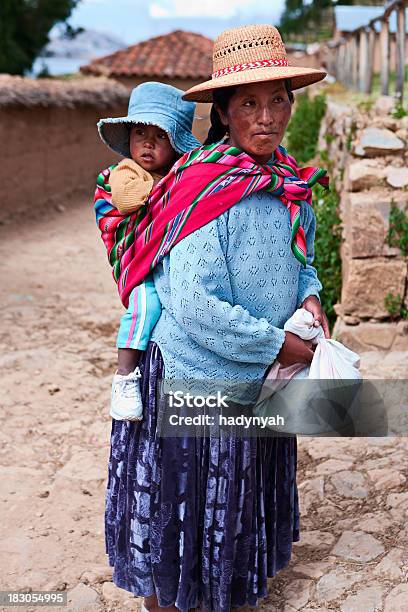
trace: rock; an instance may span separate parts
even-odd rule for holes
[[[344,519],[340,519],[336,521],[336,528],[342,532],[345,530],[351,530],[359,528],[357,524],[358,520],[356,517],[351,517]]]
[[[307,563],[299,563],[293,567],[293,572],[300,574],[309,578],[317,579],[324,575],[333,563],[334,557],[332,557],[330,561],[319,561]]]
[[[388,246],[387,241],[392,195],[390,191],[385,189],[377,189],[367,192],[343,193],[341,200],[341,215],[343,222],[343,237],[346,242],[342,244],[342,259],[349,258],[374,257],[396,255],[400,253],[398,248]],[[406,196],[404,192],[395,192],[394,202],[402,209],[406,203]]]
[[[353,149],[353,154],[359,157],[365,157],[366,153],[365,154],[365,150],[359,143],[355,143]]]
[[[358,522],[358,528],[364,531],[374,533],[384,533],[392,526],[392,522],[385,513],[378,513],[376,514],[370,514],[362,516]]]
[[[357,317],[347,315],[345,316],[344,317],[344,322],[348,325],[357,325],[360,323],[360,319]]]
[[[395,108],[395,98],[392,96],[382,95],[377,98],[375,103],[373,109],[376,115],[386,116],[391,114]]]
[[[403,401],[403,395],[398,394],[398,384],[403,384],[403,382],[408,376],[408,351],[396,351],[392,350],[388,352],[378,351],[360,352],[361,364],[360,369],[363,377],[377,379],[392,379],[395,384],[382,387],[384,391],[384,402],[387,408],[387,413],[389,426],[388,433],[380,434],[378,432],[374,434],[376,436],[381,435],[388,436],[388,439],[393,439],[393,435],[397,435],[398,428],[403,427],[399,431],[404,436],[406,431],[405,418],[405,411]],[[394,432],[391,436],[389,432]],[[389,460],[392,460],[392,454]]]
[[[318,499],[321,500],[324,498],[324,479],[321,477],[318,478],[310,479],[304,481],[299,484],[298,489],[303,492],[305,491],[309,491],[317,495]]]
[[[382,350],[386,350],[390,348],[395,340],[397,332],[397,323],[372,323],[362,322],[357,325],[349,326],[339,318],[337,319],[335,328],[336,338],[350,349],[359,353],[378,349]]]
[[[400,548],[395,548],[390,551],[373,570],[374,575],[390,580],[399,580],[403,578],[404,574],[404,564],[408,559],[406,551]]]
[[[384,552],[384,547],[379,541],[369,534],[362,531],[347,531],[342,534],[337,543],[332,550],[332,554],[342,557],[342,558],[359,562],[364,563],[374,559]]]
[[[110,582],[112,578],[112,568],[104,565],[95,566],[88,570],[84,572],[81,576],[81,582],[88,584],[97,584],[105,582]]]
[[[402,505],[407,508],[408,504],[408,492],[403,492],[405,493],[397,493],[389,494],[387,497],[387,506],[393,508],[394,508],[398,507]]]
[[[50,395],[54,395],[56,393],[60,392],[60,390],[61,390],[59,386],[54,384],[52,384],[48,386],[48,391]]]
[[[331,533],[317,530],[311,530],[302,532],[300,537],[300,541],[295,543],[295,547],[303,546],[307,546],[315,548],[333,545],[335,538]]]
[[[315,473],[319,475],[325,475],[344,470],[347,470],[351,468],[353,464],[353,461],[343,461],[335,459],[330,459],[325,461],[317,466],[314,470]]]
[[[323,576],[318,582],[316,586],[316,598],[318,602],[329,602],[338,598],[349,588],[354,584],[362,580],[364,577],[363,573],[348,571],[346,571],[342,568],[338,568]]]
[[[399,168],[390,166],[392,167],[387,168],[386,173],[386,180],[389,185],[395,188],[401,188],[408,185],[408,167]]]
[[[384,364],[394,367],[402,364],[406,367],[408,367],[408,351],[393,351],[388,352],[384,357],[384,361],[383,359]],[[394,449],[389,452],[394,452]]]
[[[65,591],[68,584],[64,581],[56,578],[56,579],[50,581],[44,586],[44,590],[49,591]]]
[[[407,270],[407,264],[402,260],[379,258],[373,259],[353,259],[348,262],[348,277],[344,279],[342,291],[342,306],[345,313],[365,317],[384,318],[390,316],[384,304],[384,299],[388,293],[395,295],[404,293]]]
[[[398,133],[400,127],[400,123],[398,119],[391,117],[376,117],[369,127],[375,127],[384,128],[388,129],[397,134],[398,137],[400,137]]]
[[[349,439],[347,444],[340,438],[332,438],[329,445],[326,438],[310,437],[305,437],[299,436],[299,443],[304,446],[305,449],[309,456],[314,460],[319,461],[323,459],[331,459],[335,458],[341,460],[351,460],[350,456],[354,441]]]
[[[406,612],[407,608],[408,594],[408,584],[401,584],[392,589],[392,590],[386,598],[385,603],[384,612]]]
[[[401,152],[404,148],[404,143],[390,130],[385,128],[369,127],[363,130],[357,145],[359,147],[364,150],[364,155],[368,157],[372,157],[384,155],[388,155]]]
[[[134,610],[135,598],[133,594],[118,587],[111,582],[104,582],[102,586],[102,595],[105,601],[115,603],[113,602],[118,602],[123,606],[127,606],[132,605]]]
[[[94,453],[87,451],[81,451],[74,454],[62,469],[57,472],[56,478],[62,477],[74,480],[89,481],[95,480],[104,481],[106,476],[104,462],[100,461]]]
[[[374,469],[369,472],[369,478],[373,481],[375,489],[380,491],[397,487],[400,485],[405,483],[406,479],[400,472],[396,472],[394,468],[386,468],[382,469]]]
[[[376,161],[367,159],[351,162],[346,171],[345,180],[345,190],[355,192],[383,185],[386,174],[384,169],[380,167]]]
[[[324,498],[324,479],[321,477],[317,478],[306,480],[299,484],[298,488],[301,508],[303,513],[307,513],[312,504],[318,501],[322,501]]]
[[[385,467],[390,465],[390,461],[389,458],[385,457],[380,457],[382,458],[372,459],[365,461],[362,465],[362,469],[369,471],[369,470],[373,470]]]
[[[405,144],[407,143],[408,133],[408,132],[406,129],[402,128],[401,129],[397,129],[395,132],[396,136],[402,140]]]
[[[376,348],[381,350],[385,350],[390,348],[394,340],[396,333],[396,324],[392,323],[362,323],[358,330],[359,338],[364,345],[369,349]]]
[[[85,610],[90,612],[102,610],[100,597],[96,591],[90,587],[81,583],[68,592],[67,598],[68,602],[68,611],[76,612],[79,610]]]
[[[374,117],[373,121],[370,123],[370,127],[385,128],[393,132],[397,133],[401,125],[399,121],[393,117]]]
[[[408,322],[404,320],[397,322],[397,331],[392,348],[393,351],[408,351]],[[407,299],[405,297],[405,302]]]
[[[340,606],[341,612],[382,612],[382,598],[385,591],[384,587],[380,586],[368,586],[361,589],[354,595],[349,596]]]
[[[331,479],[332,484],[334,485],[338,493],[344,497],[353,498],[365,498],[368,494],[368,490],[366,486],[364,486],[366,483],[364,476],[360,472],[352,471],[343,471],[333,475]]]
[[[310,598],[310,592],[313,584],[313,580],[300,579],[296,579],[288,584],[285,588],[284,593],[285,603],[290,606],[296,610],[298,610],[307,604]]]

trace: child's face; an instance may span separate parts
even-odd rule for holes
[[[147,171],[157,171],[155,172],[166,174],[176,159],[176,154],[170,143],[167,133],[159,127],[154,125],[137,124],[131,127],[130,138],[130,151],[132,159]]]

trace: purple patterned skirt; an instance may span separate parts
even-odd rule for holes
[[[156,421],[163,407],[156,397],[156,385],[164,376],[164,363],[159,347],[151,341],[141,360],[144,418],[143,422],[112,421],[111,443],[105,517],[105,542],[110,565],[114,567],[113,582],[118,586],[139,596],[157,595],[160,606],[175,605],[183,612],[200,605],[207,612],[227,612],[232,608],[248,604],[256,607],[259,599],[267,595],[267,580],[289,563],[293,541],[299,541],[299,515],[296,482],[296,438],[279,437],[249,438],[227,436],[204,438],[189,437],[173,438],[156,437]]]

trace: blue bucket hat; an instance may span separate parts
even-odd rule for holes
[[[168,134],[170,142],[174,150],[181,154],[201,146],[200,142],[191,133],[196,103],[182,100],[183,91],[172,86],[158,82],[145,82],[133,89],[130,96],[127,116],[101,119],[97,125],[100,137],[109,148],[125,157],[130,157],[129,141],[131,124],[139,123],[158,126]]]

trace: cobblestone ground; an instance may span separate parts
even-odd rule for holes
[[[10,225],[1,228],[0,254],[4,268],[0,291],[3,307],[0,344],[1,415],[3,426],[0,433],[1,589],[21,590],[56,589],[69,591],[69,610],[137,610],[140,602],[113,585],[105,557],[103,533],[103,511],[110,424],[107,414],[110,383],[115,364],[114,336],[121,310],[89,205],[84,203],[67,211],[51,213],[48,222],[19,228]],[[301,509],[301,542],[295,544],[291,566],[270,581],[270,595],[258,608],[267,611],[320,610],[405,612],[408,608],[408,536],[407,441],[401,438],[304,438],[299,438],[299,486]],[[362,354],[363,372],[369,377],[408,377],[408,356],[404,353],[383,355]]]

